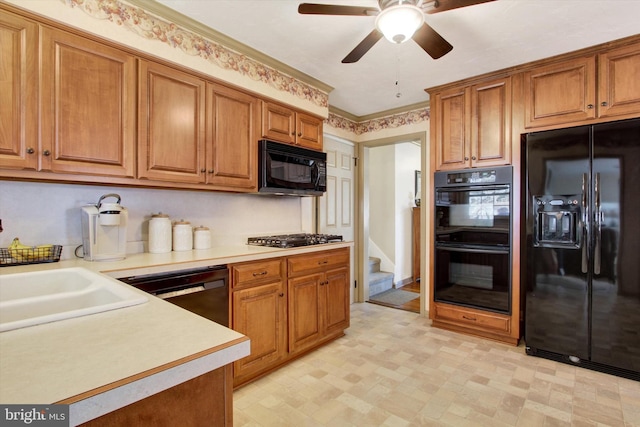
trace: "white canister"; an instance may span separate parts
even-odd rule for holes
[[[194,249],[211,249],[211,236],[209,228],[204,226],[194,228]]]
[[[174,223],[173,228],[173,251],[185,251],[193,249],[193,230],[191,224],[187,221],[182,220]]]
[[[149,222],[149,253],[166,253],[171,252],[172,246],[172,225],[169,216],[161,213],[153,214]]]

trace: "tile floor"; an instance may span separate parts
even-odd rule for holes
[[[271,374],[234,392],[234,426],[534,426],[640,426],[640,383],[630,380],[525,355],[523,346],[513,347],[429,327],[429,320],[414,313],[367,303],[352,304],[352,320],[347,335]]]

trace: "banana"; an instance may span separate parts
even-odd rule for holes
[[[21,243],[18,237],[13,239],[13,240],[8,249],[10,255],[19,262],[26,261],[32,261],[35,257],[33,247],[28,246]]]
[[[51,244],[45,244],[47,245],[42,245],[36,246],[36,254],[41,258],[47,258],[51,257],[53,250],[53,245]]]
[[[40,245],[35,247],[22,244],[17,236],[13,240],[8,249],[10,256],[19,262],[27,261],[32,261],[49,258],[52,254],[53,250],[53,244]]]

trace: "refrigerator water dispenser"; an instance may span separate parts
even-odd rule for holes
[[[534,246],[543,247],[574,248],[579,248],[581,241],[581,234],[579,226],[581,222],[580,215],[581,210],[579,204],[580,196],[544,196],[534,196],[534,208],[537,212],[535,224],[534,237]]]

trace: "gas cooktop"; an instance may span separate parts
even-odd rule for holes
[[[333,242],[339,242],[343,240],[342,236],[338,235],[318,234],[312,234],[298,233],[300,234],[295,234],[255,237],[249,237],[247,243],[250,245],[264,246],[286,248],[311,245],[323,244]]]

